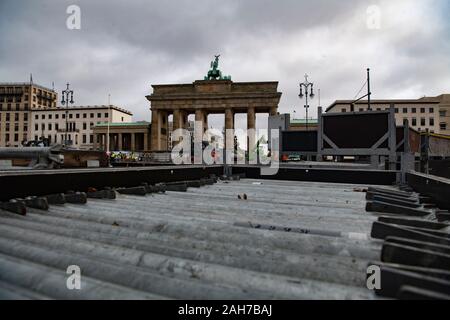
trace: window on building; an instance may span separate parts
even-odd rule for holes
[[[85,113],[83,113],[83,118],[87,118],[87,114]]]
[[[16,110],[20,110],[20,104],[17,103],[16,106]]]
[[[407,111],[408,113],[407,108],[403,108],[402,111],[403,113],[407,113]]]
[[[375,110],[380,111],[381,111],[381,108],[378,108]]]
[[[82,143],[85,144],[87,143],[87,138],[86,134],[83,134],[82,137]]]
[[[29,110],[29,105],[30,104],[26,103],[25,102],[24,107],[25,110]]]
[[[430,126],[434,126],[434,118],[429,118],[429,124]]]
[[[78,112],[76,115],[77,120],[79,117],[80,119],[80,114]]]
[[[19,131],[19,125],[20,124],[16,123],[14,125],[14,131],[17,131],[15,132]]]
[[[28,113],[24,113],[24,121],[28,121]]]
[[[90,113],[90,118],[94,118],[94,113]]]
[[[123,122],[124,121],[124,117],[121,117],[121,121]],[[360,111],[362,111],[361,109]]]
[[[10,140],[10,135],[9,134],[5,134],[5,142],[9,142]]]
[[[15,113],[14,119],[15,121],[19,121],[19,113]]]
[[[48,125],[48,129],[49,131],[52,130],[52,125],[50,122]]]
[[[46,114],[42,114],[41,118],[44,120],[46,118],[45,115]]]
[[[72,119],[73,118],[73,114],[70,113],[69,115],[69,119]]]
[[[55,130],[59,130],[59,124],[57,123],[55,123]],[[56,140],[56,139],[55,138],[55,140]]]
[[[15,133],[14,136],[14,140],[15,142],[19,141],[19,134]]]
[[[39,129],[39,128],[38,124],[35,124],[35,131],[38,131]]]
[[[92,129],[94,125],[95,124],[91,122],[90,125],[91,130]]]
[[[10,121],[10,113],[6,113],[5,115],[6,121]]]
[[[87,125],[84,121],[83,126],[83,130],[86,130],[87,129]]]
[[[393,109],[395,110],[395,113],[399,113],[399,109],[397,108]]]
[[[23,131],[26,132],[28,131],[28,126],[29,125],[25,124],[23,126]]]
[[[97,116],[99,118],[101,118],[101,113],[98,113]]]
[[[91,144],[94,143],[94,136],[92,135],[91,134],[89,139]]]
[[[440,125],[440,130],[447,130],[447,123],[443,122],[441,122]]]
[[[417,121],[416,118],[412,118],[412,126],[416,126],[417,125]]]
[[[416,113],[417,112],[416,108],[412,108],[411,111],[412,113]]]
[[[105,113],[105,118],[108,118],[109,114],[107,113]]]
[[[41,130],[44,131],[45,131],[45,125],[43,122],[41,125]]]
[[[59,119],[59,114],[55,114],[55,119]]]
[[[48,117],[48,119],[52,119],[52,114],[49,114]]]
[[[426,119],[425,118],[421,118],[420,120],[421,126],[426,126]]]
[[[420,112],[423,113],[425,113],[425,108],[420,108]]]
[[[62,119],[65,119],[66,117],[66,115],[64,114],[62,114]]]
[[[444,110],[440,110],[439,113],[440,117],[445,117],[446,115],[446,111]]]
[[[343,109],[342,107],[341,112],[345,113],[347,111],[344,107]]]
[[[36,113],[35,118],[35,120],[38,120],[39,117]]]
[[[434,113],[434,108],[429,108],[429,113]]]

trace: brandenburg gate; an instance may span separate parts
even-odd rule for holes
[[[218,56],[216,56],[215,61],[211,62],[211,69],[205,78],[188,84],[160,85],[152,85],[153,93],[145,97],[151,102],[152,121],[151,128],[151,151],[166,151],[168,147],[169,128],[168,119],[169,115],[173,115],[173,130],[181,128],[187,129],[189,114],[195,114],[195,121],[202,122],[203,132],[209,128],[207,118],[209,114],[225,114],[225,129],[234,129],[234,114],[239,113],[247,113],[247,129],[255,129],[256,113],[267,113],[274,116],[277,112],[278,104],[282,93],[277,92],[278,82],[233,82],[229,76],[224,77],[218,67]]]

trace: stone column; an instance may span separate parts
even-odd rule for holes
[[[131,135],[131,151],[135,151],[135,133],[132,132]]]
[[[97,134],[93,134],[93,149],[96,150],[97,148],[97,140],[98,136]]]
[[[247,136],[248,134],[247,143],[248,159],[246,160],[255,160],[256,158],[256,149],[255,151],[256,145],[255,147],[256,141],[256,134],[255,130],[256,128],[255,123],[256,125],[256,119],[255,108],[253,107],[249,107],[247,111]]]
[[[143,147],[143,151],[147,151],[149,150],[148,141],[148,133],[144,133],[144,137],[143,141],[144,145]]]
[[[271,107],[269,111],[269,115],[272,116],[277,115],[277,107]]]
[[[123,147],[122,143],[123,143],[122,133],[118,133],[117,137],[118,141],[118,150],[121,151],[122,151]]]
[[[204,125],[204,113],[202,109],[198,109],[196,110],[195,111],[195,121],[197,122],[201,122],[202,124],[202,129]]]
[[[234,152],[234,114],[233,109],[229,108],[225,110],[225,146],[227,151]],[[226,162],[231,164],[230,160],[232,160],[227,158],[228,157],[226,154]]]
[[[106,134],[100,134],[100,145],[102,150],[106,151]]]
[[[234,131],[234,113],[232,109],[229,108],[225,110],[225,129],[233,129]]]
[[[183,124],[182,123],[182,111],[179,109],[175,109],[173,112],[173,130],[175,130],[181,128],[182,128]]]
[[[166,111],[161,111],[160,114],[160,120],[159,118],[160,124],[160,129],[161,127],[160,135],[161,139],[160,140],[160,150],[165,151],[169,150],[168,149],[168,144],[169,130],[168,119],[169,113]]]
[[[208,115],[206,111],[204,111],[203,117],[204,115],[203,122],[203,133],[207,131],[208,129]]]
[[[151,136],[151,150],[154,151],[159,151],[161,148],[160,142],[161,140],[161,136],[160,117],[160,112],[157,110],[153,109],[152,112]]]
[[[179,109],[175,109],[173,112],[173,131],[177,130],[178,129],[182,129],[183,127],[183,122],[182,111]],[[175,140],[173,140],[172,146],[174,147],[179,141],[179,139]]]

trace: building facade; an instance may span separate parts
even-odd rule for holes
[[[195,121],[201,122],[204,132],[208,127],[208,114],[224,114],[225,129],[235,130],[235,113],[247,113],[247,129],[255,129],[256,113],[269,113],[269,115],[276,115],[281,93],[277,91],[278,82],[233,82],[229,80],[201,80],[188,84],[165,85],[152,85],[153,93],[145,97],[151,102],[152,119],[151,146],[152,151],[167,151],[169,147],[169,124],[168,117],[173,114],[173,129],[187,128],[189,114],[195,114]]]
[[[107,147],[108,141],[107,137],[109,133],[109,151],[146,151],[150,150],[150,141],[151,123],[144,121],[140,121],[136,122],[124,122],[102,123],[95,125],[93,129],[93,149],[107,151]]]
[[[380,111],[388,109],[393,103],[395,110],[396,125],[401,126],[405,118],[408,120],[411,127],[419,131],[428,131],[432,133],[436,133],[450,135],[450,94],[443,94],[436,97],[425,97],[418,99],[404,99],[374,100],[371,101],[371,109]],[[325,110],[332,113],[341,112],[358,112],[367,111],[368,105],[367,101],[358,101],[352,105],[352,100],[337,100]]]
[[[56,109],[58,98],[57,94],[54,90],[38,85],[31,83],[18,83],[10,82],[8,83],[0,83],[0,147],[16,147],[21,146],[23,142],[31,139],[32,119],[31,113],[33,110],[50,109]]]
[[[46,139],[50,145],[57,144],[64,144],[66,139],[71,147],[86,150],[92,149],[101,141],[96,141],[94,137],[94,126],[104,123],[110,122],[117,123],[127,123],[132,121],[132,112],[112,105],[108,106],[104,105],[95,105],[93,106],[77,106],[66,108],[65,107],[36,109],[31,111],[31,133],[30,140],[37,140]]]

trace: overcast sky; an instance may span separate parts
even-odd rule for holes
[[[235,81],[279,81],[279,91],[283,92],[279,111],[292,113],[295,108],[297,117],[304,117],[304,102],[298,98],[298,84],[307,72],[316,89],[321,89],[321,103],[325,108],[336,99],[353,99],[365,81],[367,67],[371,68],[373,98],[415,98],[450,93],[450,1],[446,0],[327,0],[304,1],[300,0],[188,0],[184,1],[98,0],[63,1],[59,0],[0,0],[0,81],[28,81],[31,72],[35,83],[50,87],[53,81],[59,94],[68,80],[75,92],[76,105],[106,104],[111,93],[111,103],[132,110],[135,120],[150,120],[149,103],[144,96],[151,93],[151,84],[176,83],[187,83],[204,78],[214,54],[221,54],[220,69]],[[81,30],[69,30],[66,26],[67,6],[77,4],[81,10]],[[318,100],[317,96],[311,103],[311,114],[315,117]],[[264,121],[258,118],[258,127],[264,126]]]

